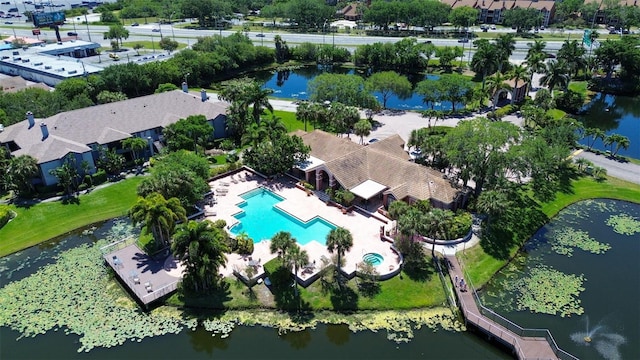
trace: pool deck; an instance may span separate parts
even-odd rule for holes
[[[243,201],[241,195],[259,187],[266,188],[286,199],[275,206],[304,221],[320,216],[334,225],[347,228],[353,235],[353,246],[345,255],[342,270],[348,274],[353,274],[365,253],[378,253],[384,257],[384,261],[375,268],[380,275],[389,274],[398,268],[400,258],[391,248],[390,243],[380,240],[379,230],[382,225],[386,229],[390,226],[375,218],[356,211],[344,214],[338,208],[328,205],[314,195],[308,196],[306,192],[296,187],[292,179],[286,177],[269,181],[247,170],[209,182],[210,187],[215,194],[215,203],[205,210],[206,218],[212,221],[224,219],[230,229],[238,220],[232,216],[243,210],[236,205]],[[257,271],[253,278],[261,276],[264,272],[263,264],[277,256],[269,251],[270,239],[261,239],[254,245],[254,251],[250,257],[233,254],[227,255],[227,265],[219,271],[225,276],[233,275],[233,271],[242,272],[249,266],[253,266]],[[298,271],[299,281],[303,282],[316,276],[322,269],[323,259],[331,259],[332,255],[327,251],[326,246],[314,241],[300,247],[309,254],[309,264]]]

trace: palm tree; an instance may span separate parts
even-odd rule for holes
[[[516,92],[518,88],[518,82],[527,78],[528,70],[525,66],[519,65],[515,65],[509,73],[509,75],[514,81],[514,86],[511,95],[511,104],[512,106],[515,102]]]
[[[360,137],[360,139],[359,143],[362,144],[364,143],[364,137],[369,135],[371,132],[372,128],[371,124],[368,120],[364,119],[361,120],[355,123],[354,128],[354,133],[355,135]]]
[[[174,255],[181,260],[185,268],[185,275],[183,281],[186,287],[194,291],[206,291],[214,285],[218,276],[218,269],[226,263],[226,257],[224,253],[230,251],[225,241],[225,234],[223,229],[214,226],[212,222],[207,220],[199,222],[190,221],[179,226],[174,234],[173,241],[171,248]]]
[[[501,72],[503,67],[505,63],[508,63],[510,57],[515,49],[515,45],[516,43],[513,34],[507,33],[509,34],[502,34],[497,37],[495,41],[495,45],[498,58],[498,67],[497,71]]]
[[[487,223],[491,224],[492,220],[496,218],[505,213],[510,206],[510,202],[507,193],[495,190],[486,190],[479,196],[477,200],[476,207],[479,212],[487,215]]]
[[[579,171],[583,171],[584,170],[590,166],[593,166],[593,163],[590,161],[584,158],[578,158],[575,160],[575,164],[577,165]]]
[[[270,249],[271,253],[277,253],[278,257],[282,259],[283,263],[286,261],[289,249],[296,245],[296,239],[292,238],[291,233],[285,231],[281,231],[276,233],[271,240]]]
[[[511,90],[511,86],[505,82],[508,80],[508,76],[503,75],[502,73],[498,72],[492,76],[487,79],[487,89],[492,98],[492,110],[495,111],[496,107],[499,97],[500,93],[504,90]]]
[[[584,56],[586,52],[585,48],[576,40],[566,40],[563,44],[561,48],[558,52],[557,58],[566,62],[574,77],[578,75],[579,69],[585,67],[586,63]]]
[[[139,156],[139,152],[145,149],[148,144],[146,140],[139,137],[130,137],[122,140],[121,143],[122,147],[131,151],[132,152],[134,161],[137,162]]]
[[[5,176],[5,186],[9,191],[13,190],[15,195],[23,194],[33,190],[32,178],[38,175],[38,167],[36,159],[29,155],[21,155],[10,159],[8,163]]]
[[[616,156],[620,148],[628,149],[630,142],[629,138],[619,134],[611,134],[604,139],[604,146],[611,145],[611,152],[613,157],[617,157]]]
[[[546,68],[545,63],[546,57],[545,53],[540,52],[538,53],[532,53],[531,57],[528,54],[525,62],[529,71],[529,79],[530,87],[533,87],[533,78],[534,74],[543,72]]]
[[[309,259],[307,251],[300,248],[297,243],[293,243],[295,244],[289,249],[289,253],[287,255],[287,263],[293,266],[294,277],[297,276],[298,270],[301,267],[309,263]],[[294,278],[295,290],[296,295],[298,295],[298,283]]]
[[[584,136],[586,137],[590,137],[591,141],[588,141],[588,150],[590,151],[595,143],[598,139],[604,140],[604,139],[606,135],[604,131],[598,128],[587,128],[585,131]]]
[[[485,89],[485,81],[487,76],[494,73],[498,69],[499,65],[499,58],[496,49],[490,45],[479,47],[473,57],[471,63],[471,68],[474,72],[478,73],[482,73],[482,89]]]
[[[332,229],[327,236],[326,241],[327,248],[329,252],[333,254],[335,250],[337,254],[338,260],[337,268],[338,276],[340,276],[341,260],[342,256],[353,246],[353,237],[351,233],[348,229],[341,227],[337,227],[339,228]]]
[[[267,136],[272,140],[287,132],[286,125],[282,121],[280,117],[273,115],[271,117],[262,119],[262,125],[266,132]]]
[[[313,115],[311,103],[307,101],[306,101],[299,103],[296,109],[296,118],[304,122],[304,131],[307,131],[307,122],[312,120],[313,119]]]
[[[263,126],[258,125],[253,122],[246,130],[242,135],[241,140],[241,144],[246,145],[257,146],[261,142],[268,136],[267,129]]]
[[[158,247],[169,246],[169,240],[174,231],[177,220],[186,221],[186,210],[180,205],[180,200],[174,197],[167,200],[159,193],[152,193],[143,199],[141,196],[129,211],[129,215],[133,222],[139,224],[143,224],[145,233],[151,233]]]
[[[541,85],[549,87],[548,88],[553,98],[553,91],[556,86],[560,86],[561,88],[566,89],[570,81],[570,76],[568,73],[568,67],[564,61],[558,61],[552,60],[547,63],[546,68],[543,75],[540,80]]]
[[[537,56],[537,54],[544,54],[546,58],[546,54],[545,50],[546,46],[546,42],[542,40],[534,40],[533,43],[527,43],[528,48],[527,54],[524,61],[528,61],[531,57]]]
[[[424,216],[424,225],[425,229],[424,232],[429,235],[433,239],[447,239],[447,234],[446,229],[448,225],[452,220],[453,216],[453,212],[436,208],[432,210]],[[432,243],[432,258],[435,259],[435,240]]]
[[[259,83],[253,80],[246,89],[246,91],[243,95],[242,103],[243,103],[245,107],[252,106],[252,117],[255,123],[258,124],[260,123],[261,115],[266,108],[270,113],[273,113],[273,107],[269,101],[268,96],[272,94],[274,90],[268,89],[263,89]]]

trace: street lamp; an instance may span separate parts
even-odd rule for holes
[[[185,73],[184,77],[184,81],[187,85],[188,83],[188,76],[191,74],[187,72],[188,73]]]
[[[174,30],[172,22],[172,18],[175,13],[176,12],[173,12],[170,14],[169,21],[171,27],[172,37],[175,42],[175,37]]]
[[[325,19],[322,29],[323,35],[323,45],[325,45],[325,29],[328,19]]]

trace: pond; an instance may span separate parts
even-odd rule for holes
[[[321,66],[306,66],[297,69],[277,72],[276,73],[265,71],[253,74],[253,78],[264,83],[263,88],[268,88],[274,91],[272,96],[278,98],[308,100],[309,97],[307,84],[317,76],[327,71]],[[400,99],[394,95],[389,96],[387,103],[387,108],[394,109],[420,111],[430,109],[430,104],[425,104],[419,94],[414,93],[409,99]],[[338,67],[333,67],[330,72],[340,74],[350,74],[352,75],[357,73],[354,69]],[[450,102],[434,103],[434,110],[450,110],[452,106]],[[383,96],[378,92],[373,93],[382,106]],[[437,75],[427,75],[424,79],[437,79]],[[421,80],[421,79],[415,79],[414,84]]]
[[[640,205],[611,200],[590,200],[574,204],[565,209],[549,223],[537,232],[512,264],[497,274],[483,291],[482,296],[485,304],[517,323],[532,328],[549,328],[561,348],[582,359],[640,359],[640,349],[636,340],[640,338],[640,307]],[[547,305],[557,303],[543,308],[541,300],[545,300]],[[557,311],[556,315],[547,314]]]
[[[431,329],[426,327],[414,331],[414,338],[408,343],[397,343],[388,339],[389,334],[385,331],[372,332],[368,331],[352,332],[346,325],[318,325],[315,329],[278,335],[278,330],[272,328],[236,326],[226,339],[200,327],[193,330],[186,328],[174,333],[129,340],[110,348],[96,347],[87,352],[78,351],[88,342],[72,332],[67,334],[67,328],[63,326],[57,331],[48,331],[33,337],[21,337],[20,333],[5,327],[0,327],[0,359],[70,359],[74,358],[95,359],[138,359],[143,358],[166,359],[184,358],[193,359],[228,358],[233,359],[262,358],[291,359],[362,358],[416,358],[420,357],[460,359],[464,358],[485,359],[507,359],[511,358],[505,350],[486,341],[485,337],[471,333]],[[29,280],[41,267],[55,265],[63,260],[67,254],[105,237],[112,239],[127,235],[132,232],[126,229],[127,223],[119,220],[104,223],[86,232],[77,231],[66,236],[0,259],[0,287],[5,288],[20,280]],[[86,314],[87,320],[79,326],[95,327],[111,335],[114,327],[127,327],[126,321],[109,322],[109,316],[119,316],[107,311],[99,321],[92,320],[94,315],[89,309]],[[48,292],[55,292],[55,288],[73,287],[69,283],[65,283],[61,274],[60,279],[41,286]],[[55,312],[62,309],[44,301],[37,307]],[[17,315],[23,317],[26,312],[20,304],[16,309]],[[0,289],[0,301],[4,311],[7,300],[2,298],[2,289]],[[143,315],[134,308],[130,315],[137,318]],[[85,287],[83,296],[95,298]],[[74,306],[85,307],[81,302]],[[65,313],[56,316],[69,316]],[[90,267],[81,270],[89,271]]]
[[[593,98],[591,102],[585,106],[582,114],[577,117],[582,121],[585,128],[598,128],[604,131],[608,135],[615,133],[628,137],[630,141],[630,147],[626,150],[621,148],[618,155],[628,156],[636,159],[640,159],[640,101],[636,98],[598,93]],[[600,150],[609,150],[611,147],[606,147],[599,138],[595,143],[594,148]],[[587,139],[579,141],[581,144],[588,145]]]

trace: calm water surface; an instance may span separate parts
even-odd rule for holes
[[[268,88],[274,90],[274,94],[272,96],[281,98],[307,100],[309,97],[307,86],[308,82],[326,71],[322,67],[316,66],[309,66],[289,71],[283,71],[274,73],[268,72],[260,72],[253,75],[258,80],[264,82],[263,88]],[[414,110],[418,111],[430,109],[431,104],[425,104],[420,95],[414,93],[410,98],[405,99],[401,99],[394,95],[389,96],[387,102],[387,108],[393,109],[410,110]],[[337,67],[333,67],[330,72],[341,74],[355,74],[355,70]],[[434,110],[450,110],[452,106],[450,102],[434,103]],[[378,100],[382,106],[383,96],[377,92],[372,93]],[[437,76],[427,75],[426,79],[437,79]],[[419,81],[423,78],[413,80]],[[456,108],[460,108],[460,104]]]
[[[618,154],[635,158],[640,160],[640,98],[609,95],[598,93],[585,108],[585,112],[578,117],[583,123],[586,128],[598,128],[604,131],[608,135],[615,133],[628,137],[630,141],[630,147],[626,150],[621,148]],[[605,147],[600,139],[595,142],[594,148],[601,150],[609,150],[611,147]],[[581,144],[588,145],[587,140],[580,140]]]
[[[550,329],[559,346],[563,349],[582,359],[640,359],[640,306],[640,233],[629,235],[617,234],[606,222],[611,215],[625,213],[640,220],[640,205],[611,200],[598,200],[577,203],[568,207],[548,224],[539,230],[528,244],[523,255],[524,265],[521,269],[525,272],[539,264],[543,264],[567,274],[584,274],[585,281],[582,285],[585,289],[579,297],[585,314],[563,317],[531,313],[527,311],[510,311],[503,306],[503,302],[493,297],[484,296],[486,303],[515,322],[533,328],[546,328]],[[575,248],[571,257],[560,255],[551,250],[551,231],[567,227],[587,231],[590,237],[600,242],[610,244],[611,249],[603,254],[595,254]],[[502,271],[487,286],[485,294],[492,292],[502,295],[506,295],[499,283],[507,277],[514,282],[513,273]],[[570,336],[587,332],[593,340],[590,346],[583,341],[574,341]],[[615,347],[615,339],[622,337],[626,343]],[[599,351],[597,342],[601,342],[601,351]],[[513,298],[512,294],[506,298]]]

